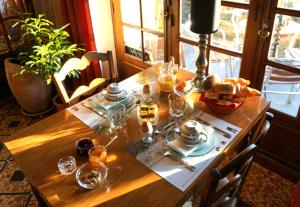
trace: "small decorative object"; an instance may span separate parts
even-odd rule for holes
[[[108,169],[105,164],[104,164],[101,162],[88,162],[80,167],[77,171],[76,174],[76,179],[79,185],[84,188],[89,189],[93,189],[98,186],[99,186],[103,183],[106,178],[108,174]]]
[[[194,120],[187,120],[181,127],[181,138],[183,142],[189,145],[197,145],[206,143],[208,138],[207,136],[207,132],[204,129],[200,123]]]
[[[79,155],[88,156],[88,151],[94,146],[93,141],[89,138],[82,138],[76,142],[76,148],[77,152]]]
[[[254,96],[260,96],[261,93],[257,90],[249,87],[251,81],[240,78],[225,78],[222,82],[218,82],[218,79],[212,75],[207,78],[204,82],[205,90],[200,99],[205,102],[208,107],[213,111],[217,113],[224,113],[222,114],[230,113],[237,109],[244,102],[247,97]]]
[[[76,161],[74,157],[72,156],[66,156],[61,158],[60,158],[57,164],[58,167],[61,174],[64,175],[69,175],[76,171],[77,167],[76,165]]]
[[[217,32],[218,28],[219,20],[219,16],[221,4],[221,0],[191,0],[191,23],[190,30],[195,33],[199,34],[200,39],[199,44],[199,51],[200,49],[199,55],[196,61],[197,70],[196,72],[196,76],[193,81],[194,89],[195,91],[199,92],[203,91],[203,82],[206,78],[205,74],[205,70],[207,66],[206,54],[206,50],[208,42],[208,34]]]
[[[176,82],[176,77],[178,70],[178,65],[176,64],[174,64],[174,59],[175,58],[171,57],[169,62],[167,63],[163,63],[160,67],[160,73],[158,79],[159,84],[162,92],[172,92],[175,84]]]

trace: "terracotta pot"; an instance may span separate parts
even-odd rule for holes
[[[58,95],[54,96],[54,97],[52,101],[54,105],[55,106],[57,111],[60,111],[68,107],[68,105],[63,103],[60,98],[59,95]]]
[[[21,67],[21,65],[13,63],[13,59],[8,57],[5,61],[5,68],[7,80],[10,88],[14,96],[25,112],[29,114],[40,114],[45,111],[47,111],[52,105],[51,89],[51,85],[46,84],[46,81],[37,76],[35,76],[30,73],[25,73],[21,75],[19,74]]]

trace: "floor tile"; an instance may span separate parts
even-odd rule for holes
[[[6,161],[0,161],[0,174],[2,172],[3,168],[6,164]],[[0,180],[0,182],[1,182],[1,181]]]
[[[21,207],[25,206],[30,196],[29,194],[19,194],[15,195],[0,195],[0,206],[3,207]]]
[[[242,191],[241,198],[252,206],[260,207],[269,206],[284,207],[288,206],[289,199],[291,195],[292,191],[295,186],[295,184],[286,179],[285,179],[273,172],[255,163],[253,163],[248,175]]]
[[[0,106],[0,115],[6,115],[10,109],[11,110],[14,106],[14,102],[13,104],[8,104],[10,103]]]
[[[0,126],[0,135],[8,135],[13,134],[19,130],[29,125],[32,119],[31,117],[27,117],[22,115],[8,115],[1,121]]]
[[[34,197],[36,196],[31,196],[30,200],[27,207],[38,207],[38,202],[36,198]]]
[[[6,113],[9,114],[13,114],[18,115],[22,114],[20,105],[16,103],[15,103],[14,107],[13,107]]]
[[[4,144],[0,152],[0,160],[5,160],[9,159],[9,158],[11,155],[6,147],[5,148]],[[1,144],[3,144],[2,142]]]
[[[20,170],[14,161],[9,161],[8,163],[2,171],[0,175],[0,193],[22,193],[31,192],[31,188],[29,183],[27,179],[23,179],[22,181],[11,181],[11,178],[16,170]]]
[[[23,172],[20,170],[15,170],[13,173],[13,174],[10,179],[10,181],[16,181],[20,182],[24,180],[25,176]]]

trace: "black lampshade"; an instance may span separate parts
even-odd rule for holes
[[[191,3],[191,25],[190,30],[195,33],[200,34],[210,34],[216,32],[218,29],[220,12],[221,0],[192,0]]]

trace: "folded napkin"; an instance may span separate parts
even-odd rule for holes
[[[196,150],[203,146],[203,145],[207,145],[211,143],[210,141],[212,141],[209,139],[213,139],[213,136],[212,136],[214,129],[210,127],[204,126],[203,127],[207,132],[208,139],[206,143],[195,145],[187,145],[178,137],[171,141],[167,144],[169,148],[177,152],[186,157],[190,155]]]

